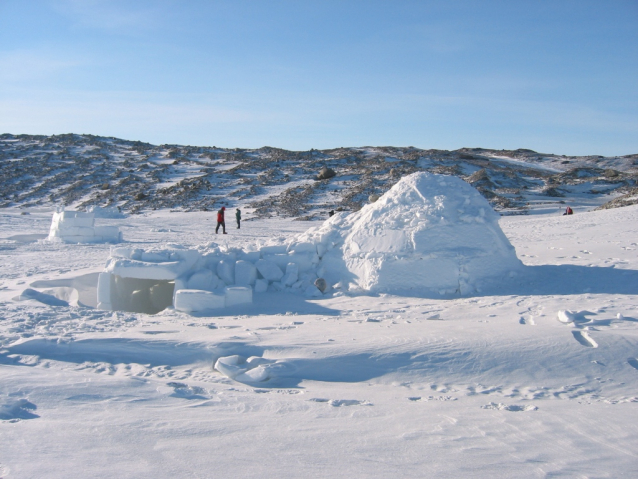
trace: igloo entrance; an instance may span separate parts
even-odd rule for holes
[[[175,280],[169,280],[142,279],[138,278],[124,277],[116,275],[110,275],[110,290],[111,310],[133,312],[149,314],[155,314],[173,305],[173,298],[175,287]]]

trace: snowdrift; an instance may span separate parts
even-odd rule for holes
[[[313,297],[336,291],[401,293],[405,291],[439,297],[469,294],[480,291],[485,286],[515,274],[523,266],[498,224],[499,216],[472,186],[454,177],[419,172],[404,178],[377,201],[350,215],[337,214],[320,226],[288,240],[275,240],[248,251],[212,243],[197,250],[187,250],[179,245],[164,250],[138,250],[114,247],[98,286],[98,305],[104,309],[118,309],[153,313],[170,306],[186,312],[202,311],[252,302],[252,292],[289,291]]]

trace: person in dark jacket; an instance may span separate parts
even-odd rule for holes
[[[235,213],[237,225],[237,229],[240,229],[241,213],[240,209],[238,208],[237,208]]]
[[[225,230],[225,216],[224,218],[225,207],[223,207],[218,211],[217,216],[217,224],[215,232],[216,232],[216,235],[221,225],[223,232],[223,234],[227,234]]]

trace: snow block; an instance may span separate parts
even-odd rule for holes
[[[138,259],[141,261],[154,263],[169,262],[170,260],[170,251],[141,251],[139,254],[139,258],[132,258],[132,256],[124,256],[134,259]]]
[[[205,269],[198,271],[191,275],[187,282],[187,289],[211,291],[214,289],[213,282],[213,277],[214,275],[212,271]]]
[[[294,243],[289,246],[288,252],[293,254],[296,253],[313,253],[311,254],[317,253],[317,249],[314,243],[308,242],[304,242],[300,243]]]
[[[288,255],[288,261],[297,265],[300,273],[308,271],[314,268],[319,262],[319,257],[316,251],[312,252],[299,252],[295,251]]]
[[[265,255],[284,254],[288,253],[287,252],[288,247],[285,245],[271,245],[269,246],[264,246],[260,248],[260,250],[262,257]]]
[[[112,310],[111,299],[111,287],[112,275],[109,273],[100,273],[98,277],[97,296],[97,301],[98,309],[105,310]]]
[[[94,219],[94,215],[93,213],[78,211],[63,211],[59,213],[61,219],[64,221],[71,219],[78,219],[82,218],[87,219]]]
[[[260,251],[250,251],[246,252],[243,252],[239,254],[238,253],[238,258],[245,261],[250,261],[248,262],[254,263],[260,259],[261,255]]]
[[[225,308],[225,296],[208,291],[183,289],[175,292],[175,302],[174,306],[176,310],[187,312],[196,312],[214,309]]]
[[[281,270],[279,266],[272,261],[265,259],[259,259],[256,264],[256,268],[263,277],[265,279],[269,281],[278,281],[282,278],[284,274]]]
[[[161,263],[151,263],[133,260],[118,258],[111,258],[107,263],[105,271],[121,277],[144,279],[165,280],[171,280],[176,278],[186,272],[189,268],[186,262],[182,261],[177,261]]]
[[[254,291],[257,293],[264,293],[267,291],[268,287],[268,281],[264,279],[257,279],[255,282]]]
[[[111,256],[107,261],[105,271],[121,277],[144,279],[163,280],[172,280],[177,278],[191,269],[200,257],[199,252],[192,250],[168,250],[145,252],[141,250],[130,250],[126,248],[111,249]],[[151,262],[142,260],[144,257],[156,260],[168,257],[171,261],[159,262]],[[125,257],[119,257],[112,255],[116,252],[121,254]],[[130,258],[140,258],[138,259],[128,259]]]
[[[52,229],[56,234],[58,236],[82,236],[90,238],[95,236],[94,228],[92,227],[69,226],[65,224],[63,225],[59,225],[56,229]]]
[[[320,290],[314,285],[310,285],[304,290],[304,295],[308,297],[318,297],[322,296],[322,294]]]
[[[262,255],[262,259],[269,261],[273,263],[279,267],[282,271],[285,270],[286,266],[290,261],[290,256],[286,253],[279,253],[277,254],[266,254]]]
[[[225,288],[226,307],[233,306],[241,304],[248,304],[252,303],[252,289],[249,287],[234,286]]]
[[[74,235],[66,236],[66,235],[61,237],[62,240],[67,243],[103,243],[101,237],[92,236],[78,235]]]
[[[235,262],[234,260],[226,259],[219,262],[216,269],[217,273],[220,278],[225,284],[230,285],[234,284],[235,280],[234,278]]]
[[[282,278],[280,282],[286,286],[291,286],[297,282],[299,270],[298,266],[294,263],[289,263],[286,267],[286,272]]]
[[[239,286],[250,286],[254,284],[257,278],[257,269],[250,261],[240,260],[235,263],[235,284]]]
[[[133,255],[136,250],[131,248],[118,246],[110,246],[110,256],[113,257],[133,259]]]

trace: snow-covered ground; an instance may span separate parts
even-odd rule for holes
[[[0,478],[316,477],[633,477],[638,469],[638,205],[623,208],[563,216],[558,213],[500,218],[500,225],[526,267],[521,275],[503,281],[501,294],[442,300],[390,295],[345,295],[311,299],[285,293],[254,294],[254,304],[222,309],[216,316],[194,316],[170,310],[153,315],[98,310],[87,307],[59,306],[51,299],[79,289],[95,280],[110,253],[108,244],[73,245],[45,242],[53,211],[5,208],[0,213]],[[228,236],[214,235],[214,213],[155,212],[121,219],[97,219],[96,225],[118,225],[128,245],[146,249],[171,243],[192,247],[214,241],[240,247],[300,233],[315,224],[287,219],[251,220],[247,210],[240,231],[228,221]],[[257,385],[235,381],[213,369],[217,359],[234,355],[260,357],[271,365],[271,380]]]

